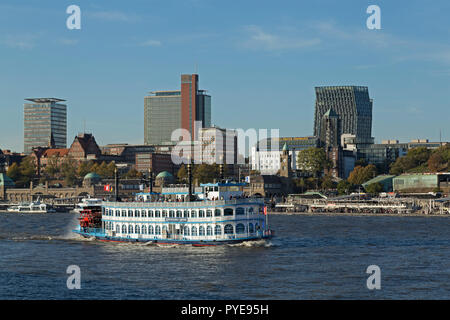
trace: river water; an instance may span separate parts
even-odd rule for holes
[[[62,213],[31,215],[0,213],[0,299],[371,299],[450,299],[450,217],[398,216],[300,215],[269,215],[269,222],[277,236],[271,240],[213,247],[174,246],[170,247],[140,244],[107,243],[85,240],[70,232],[77,224],[76,214]],[[71,264],[79,266],[81,274],[81,289],[68,290],[66,283],[68,278],[67,269]],[[367,289],[368,265],[376,265],[380,268],[381,289]]]

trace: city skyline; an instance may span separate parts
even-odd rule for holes
[[[67,3],[49,2],[38,6],[15,1],[4,1],[0,8],[0,27],[7,31],[0,38],[0,66],[3,71],[0,80],[0,111],[2,115],[0,148],[21,152],[23,148],[23,100],[28,97],[57,96],[68,101],[68,140],[85,129],[93,133],[101,144],[118,143],[143,144],[144,129],[142,101],[148,91],[178,88],[180,74],[199,73],[202,85],[214,98],[212,123],[227,128],[280,128],[280,136],[310,136],[313,130],[315,93],[316,86],[367,86],[374,101],[372,135],[378,142],[384,139],[397,139],[404,141],[421,138],[450,140],[446,124],[450,115],[448,98],[450,69],[449,23],[445,13],[450,4],[443,1],[432,9],[419,1],[397,4],[378,1],[382,14],[382,30],[367,30],[366,24],[368,4],[355,1],[337,4],[330,1],[303,4],[287,1],[282,5],[258,2],[259,13],[253,11],[256,1],[237,5],[201,1],[173,2],[153,5],[138,1],[132,10],[117,0],[100,5],[87,1],[78,1],[82,14],[82,30],[68,30],[65,26]],[[167,17],[167,9],[171,6],[171,15]],[[225,21],[220,16],[231,17]]]

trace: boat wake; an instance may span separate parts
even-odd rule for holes
[[[228,246],[233,247],[266,247],[266,248],[274,246],[272,242],[264,239],[260,239],[262,240],[245,241],[240,243],[234,244],[228,244]]]

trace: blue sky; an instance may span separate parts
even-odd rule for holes
[[[23,150],[23,102],[28,97],[54,97],[66,99],[68,106],[68,145],[83,127],[94,134],[99,145],[122,142],[143,143],[143,100],[148,91],[179,89],[181,73],[200,73],[200,88],[208,90],[212,97],[212,119],[214,124],[229,128],[280,128],[280,136],[307,136],[313,133],[314,87],[325,85],[361,85],[369,87],[369,95],[374,99],[372,136],[377,140],[395,138],[405,141],[417,138],[439,139],[439,129],[444,140],[450,140],[450,98],[450,36],[449,1],[332,1],[208,1],[204,0],[162,1],[137,0],[133,1],[39,1],[2,0],[0,10],[0,149]],[[66,8],[73,3],[81,8],[81,30],[68,30]],[[368,30],[366,8],[374,3],[381,8],[381,30]]]

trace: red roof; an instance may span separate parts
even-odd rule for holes
[[[55,156],[63,157],[67,155],[69,151],[69,149],[61,148],[59,149],[48,149],[45,151],[43,156],[48,158],[57,155]]]

